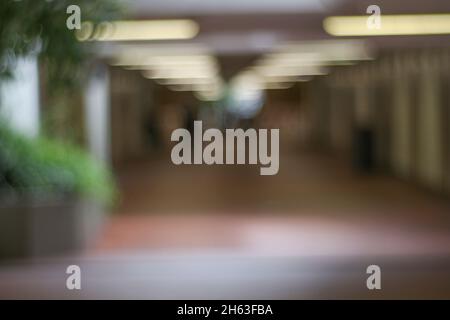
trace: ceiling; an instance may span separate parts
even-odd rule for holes
[[[323,30],[322,22],[325,17],[332,15],[365,15],[367,6],[373,4],[374,0],[225,0],[121,0],[128,11],[130,18],[135,19],[176,18],[189,18],[194,20],[200,25],[200,32],[196,38],[187,42],[206,46],[219,55],[256,55],[266,51],[278,44],[291,41],[297,41],[327,39],[332,38]],[[383,13],[433,13],[450,12],[450,1],[440,0],[382,0],[376,2],[380,7]],[[449,36],[428,36],[426,37],[376,37],[369,39],[376,46],[385,47],[404,47],[428,45],[447,45]]]
[[[129,19],[153,19],[186,18],[194,20],[198,23],[200,32],[194,39],[178,41],[152,41],[138,44],[144,46],[181,44],[198,45],[208,48],[219,59],[226,78],[230,76],[243,67],[250,64],[258,57],[283,43],[313,40],[333,39],[324,30],[322,24],[324,18],[331,15],[365,15],[367,6],[373,4],[374,0],[216,0],[121,0],[127,9]],[[381,0],[376,2],[384,14],[413,13],[450,13],[450,1],[444,0],[409,0]],[[449,46],[450,36],[416,36],[372,37],[367,39],[374,48],[381,49],[391,49],[432,46]]]
[[[225,1],[219,0],[161,0],[157,1],[151,0],[121,0],[128,7],[131,14],[138,15],[162,15],[167,16],[190,15],[230,14],[235,14],[250,13],[254,14],[269,13],[291,13],[293,12],[300,13],[322,12],[343,1],[341,0],[279,0],[275,1],[271,0],[229,0]]]

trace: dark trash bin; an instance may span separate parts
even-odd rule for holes
[[[356,170],[360,172],[369,172],[373,171],[374,167],[374,135],[372,130],[368,129],[362,129],[360,128],[355,130],[354,136],[353,155],[353,165]]]

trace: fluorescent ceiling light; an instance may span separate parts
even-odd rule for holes
[[[220,86],[213,84],[186,84],[182,85],[169,85],[168,88],[174,91],[191,91],[191,92],[195,91],[210,92],[215,90],[219,90],[216,88],[220,88]]]
[[[247,83],[253,83],[259,86],[275,87],[278,88],[285,87],[292,83],[310,81],[313,76],[329,74],[329,66],[354,64],[356,61],[373,59],[367,46],[365,41],[357,40],[322,40],[320,41],[293,42],[278,46],[270,53],[266,54],[252,66],[245,69],[236,76],[233,80],[235,82],[241,81]]]
[[[320,67],[308,66],[295,67],[273,66],[266,66],[262,67],[254,67],[254,70],[259,74],[264,77],[281,77],[298,76],[321,75],[327,74],[324,68]]]
[[[195,65],[204,64],[215,65],[217,64],[215,58],[209,55],[182,55],[184,56],[170,54],[153,56],[148,54],[146,55],[134,55],[130,54],[116,57],[113,61],[111,65],[120,66],[134,66],[149,67],[161,65],[168,66],[174,66],[184,64]]]
[[[173,67],[181,68],[188,67],[198,67],[207,66],[213,68],[214,68],[218,65],[212,61],[192,59],[180,60],[174,60],[170,58],[166,58],[166,59],[157,60],[153,59],[149,59],[148,61],[144,61],[144,63],[140,66],[149,68],[156,67],[168,68]]]
[[[371,29],[367,28],[367,20],[370,16],[335,16],[326,18],[323,23],[325,31],[334,36],[371,36],[404,35],[421,35],[444,34],[450,34],[450,14],[419,14],[415,15],[381,15],[381,26],[379,29],[375,28]]]
[[[303,54],[286,53],[284,54],[276,54],[268,55],[257,63],[256,66],[273,65],[284,66],[288,67],[293,66],[315,66],[326,65],[331,66],[335,65],[350,64],[354,63],[354,61],[367,60],[373,59],[366,54],[362,54],[344,55],[338,56],[334,54],[329,55],[325,54],[317,55],[317,58],[312,58],[304,57]]]
[[[190,39],[194,38],[199,33],[199,26],[195,21],[186,19],[176,19],[172,20],[138,20],[120,21],[106,22],[99,24],[94,31],[90,22],[84,23],[82,28],[78,34],[78,39],[81,41],[91,40],[100,41],[136,41]]]
[[[313,60],[305,59],[304,59],[300,57],[275,57],[273,58],[265,58],[258,62],[256,64],[257,67],[269,66],[282,66],[286,67],[305,66],[315,66],[322,65],[324,62],[320,59]]]
[[[189,79],[208,78],[208,79],[214,76],[215,76],[215,74],[211,74],[211,72],[207,72],[199,70],[184,71],[180,70],[173,70],[169,72],[147,71],[145,70],[142,72],[144,77],[150,79]]]
[[[327,66],[343,65],[352,64],[356,61],[372,59],[364,42],[355,40],[349,41],[331,40],[333,41],[314,41],[298,43],[293,43],[281,46],[274,52],[267,54],[254,65],[256,69],[261,68],[266,70],[288,70],[284,75],[313,75],[317,74],[317,70]],[[301,73],[294,71],[300,69]],[[324,74],[320,70],[318,74]],[[312,72],[303,70],[313,70]],[[274,73],[279,74],[277,71]]]
[[[367,60],[372,58],[366,43],[359,40],[326,40],[324,41],[312,41],[297,43],[293,43],[282,46],[278,49],[279,50],[268,57],[277,56],[284,59],[301,59],[307,61],[318,61],[325,62],[359,60]]]
[[[221,81],[215,78],[176,78],[174,79],[157,79],[157,83],[161,84],[162,85],[206,85],[211,84],[218,83]]]
[[[199,74],[197,73],[205,74],[209,74],[214,75],[218,73],[218,71],[217,67],[213,67],[206,65],[193,66],[185,65],[182,65],[178,66],[157,66],[153,68],[149,67],[149,68],[146,67],[141,70],[150,70],[154,72],[154,73],[163,74]]]

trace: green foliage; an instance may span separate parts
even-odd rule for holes
[[[0,122],[0,192],[12,192],[28,196],[79,196],[93,198],[106,204],[111,204],[116,194],[112,178],[107,170],[95,161],[86,153],[76,147],[58,143],[43,137],[31,139],[12,131],[6,124]]]
[[[110,20],[116,18],[120,10],[115,0],[56,0],[52,1],[40,0],[0,0],[0,77],[10,76],[18,57],[26,55],[38,49],[47,69],[45,74],[52,90],[56,90],[60,87],[69,87],[75,85],[79,79],[80,65],[89,53],[89,47],[77,41],[73,30],[69,30],[65,24],[69,16],[66,11],[69,5],[78,5],[81,9],[81,21],[88,21],[97,22]]]
[[[92,46],[76,40],[74,30],[68,30],[66,23],[68,18],[67,9],[69,5],[78,5],[81,10],[81,20],[95,23],[117,19],[120,9],[115,0],[0,0],[0,81],[12,75],[18,58],[34,53],[38,53],[43,69],[41,74],[43,82],[42,95],[44,102],[44,119],[49,117],[53,109],[52,104],[57,106],[64,115],[70,110],[71,95],[78,91],[77,85],[81,83],[85,63],[91,52]],[[108,204],[112,201],[115,193],[112,180],[107,170],[95,162],[83,151],[73,146],[61,144],[45,138],[30,139],[14,132],[0,120],[0,192],[10,191],[27,195],[75,195],[93,197]],[[69,124],[58,119],[61,125],[67,126]]]

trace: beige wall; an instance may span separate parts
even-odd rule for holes
[[[379,168],[399,177],[438,192],[450,194],[450,84],[445,84],[450,75],[450,51],[445,49],[411,50],[396,52],[386,52],[374,61],[361,63],[356,66],[343,67],[335,70],[326,80],[313,80],[310,91],[313,96],[311,107],[307,109],[312,123],[312,141],[319,141],[324,147],[339,151],[345,150],[351,156],[351,148],[345,149],[352,141],[352,126],[359,126],[372,128],[375,135],[376,160]],[[331,146],[322,136],[329,131]],[[347,91],[353,97],[351,102],[343,95]],[[353,114],[346,112],[346,108],[353,110]],[[386,97],[376,96],[386,92]]]
[[[404,178],[411,177],[412,173],[413,149],[412,143],[413,129],[413,109],[411,93],[412,88],[411,84],[411,80],[406,72],[401,65],[401,61],[395,60],[397,71],[394,77],[392,86],[393,92],[391,108],[391,119],[390,123],[391,131],[391,147],[390,151],[391,157],[391,168],[395,173]]]
[[[145,130],[144,126],[148,108],[150,107],[152,95],[150,82],[145,80],[138,72],[124,70],[117,68],[110,69],[111,79],[111,149],[113,164],[118,165],[130,159],[137,158],[145,154],[146,152]]]
[[[423,56],[421,62],[421,72],[419,98],[419,103],[417,113],[417,171],[418,177],[423,184],[434,189],[439,189],[442,187],[443,167],[443,154],[442,141],[443,137],[442,116],[442,111],[440,87],[437,62],[434,56],[429,57]]]

